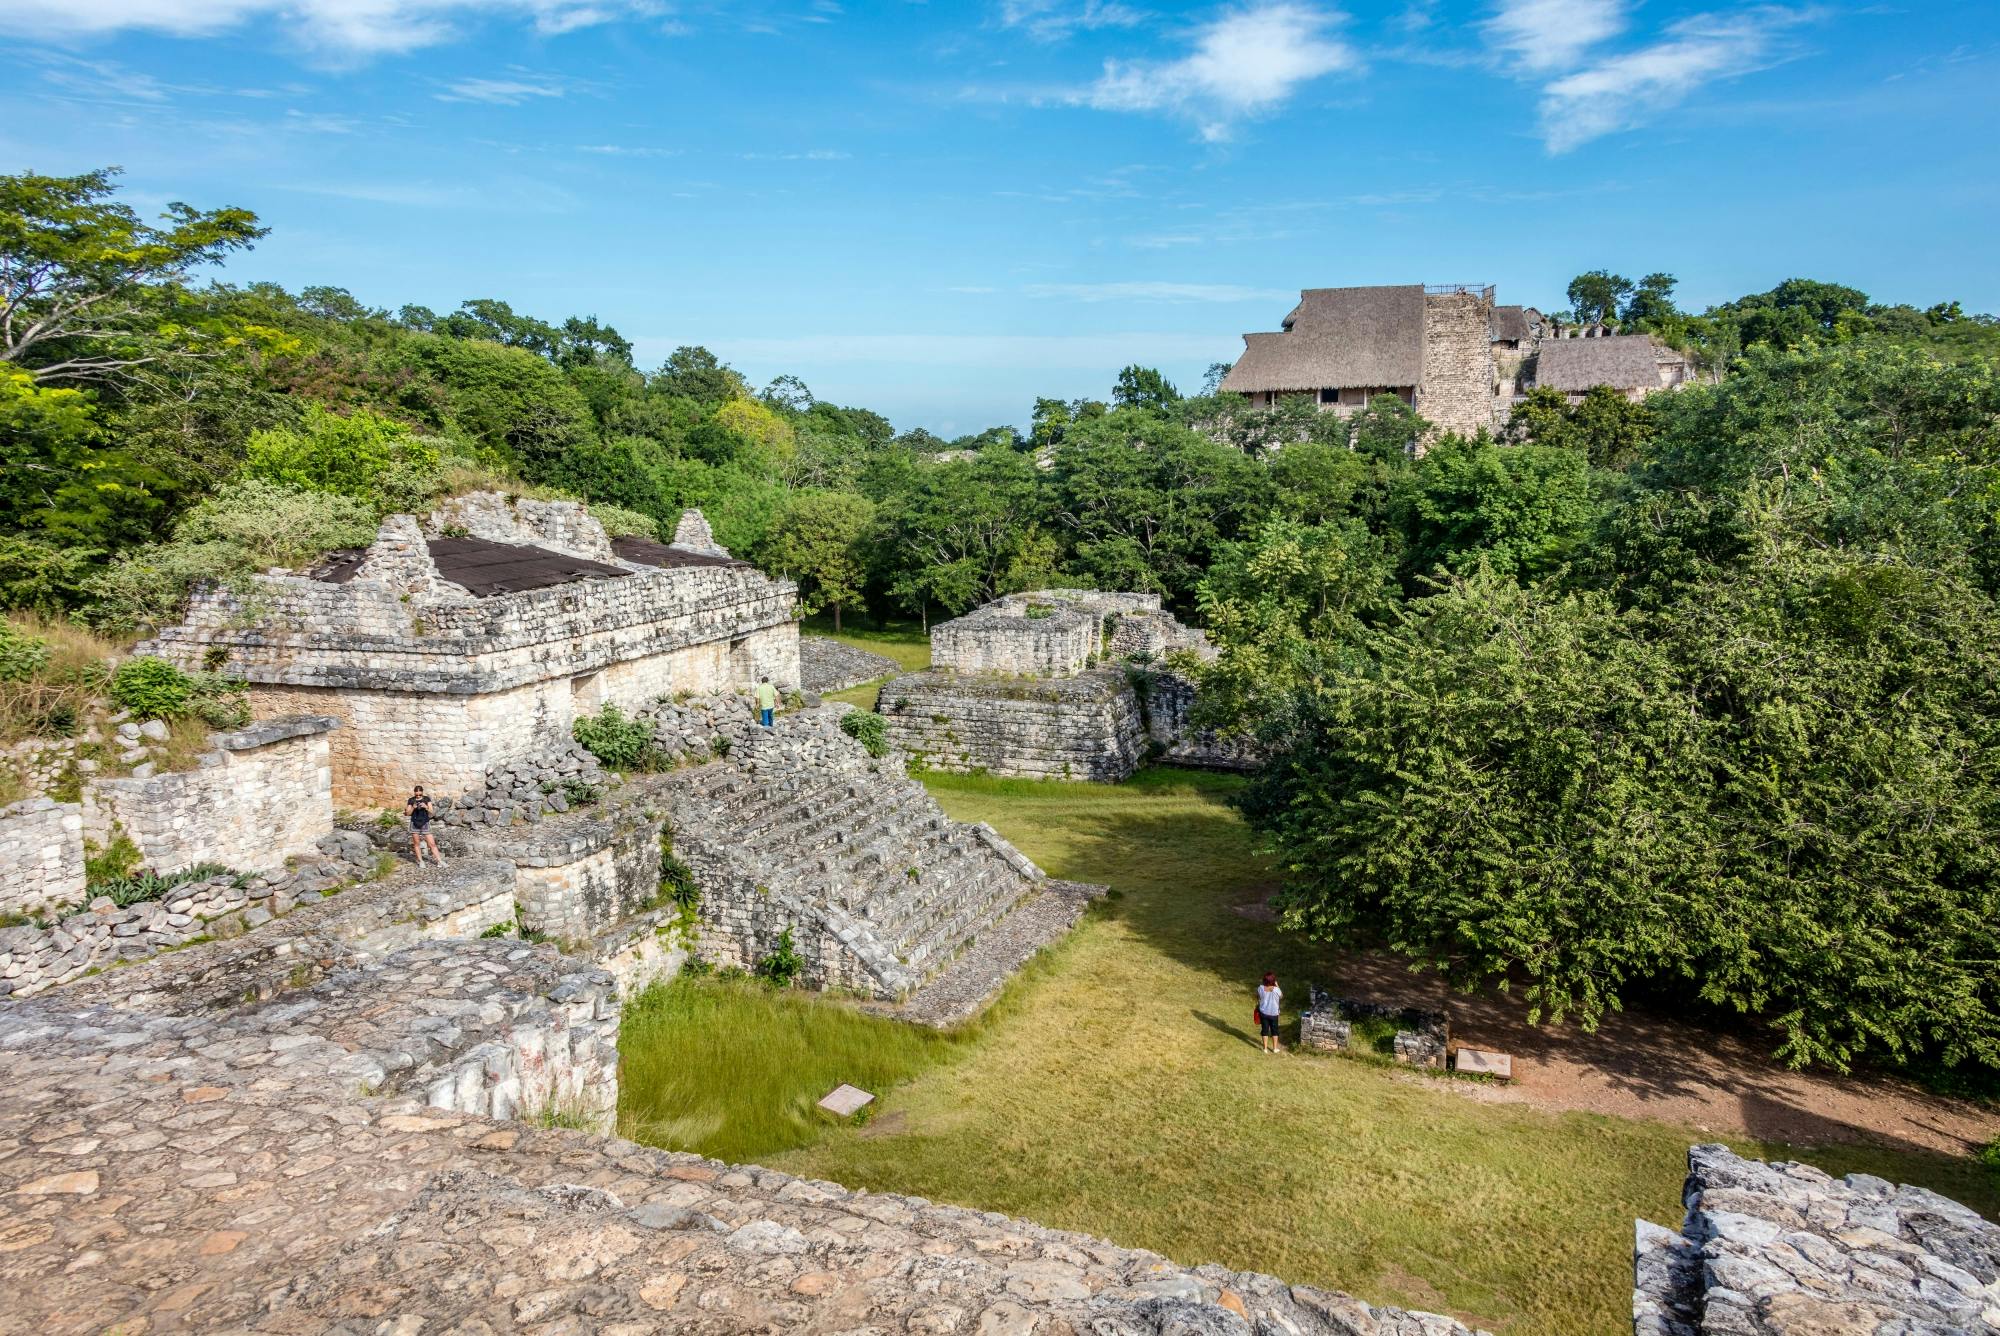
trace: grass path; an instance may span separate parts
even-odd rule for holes
[[[789,1171],[1008,1212],[1158,1250],[1186,1263],[1211,1260],[1356,1292],[1370,1299],[1456,1313],[1501,1333],[1600,1333],[1628,1326],[1632,1218],[1677,1223],[1688,1128],[1477,1102],[1427,1079],[1343,1058],[1262,1055],[1249,1037],[1250,987],[1262,968],[1277,969],[1292,1001],[1328,969],[1317,950],[1231,912],[1271,888],[1220,778],[1154,770],[1121,787],[936,776],[930,787],[955,818],[989,821],[1054,874],[1110,884],[1119,896],[1028,969],[972,1032],[911,1052],[906,1040],[835,1003],[731,993],[725,1025],[754,1029],[798,1007],[841,1015],[840,1025],[763,1060],[749,1052],[728,1061],[773,1069],[798,1088],[786,1096],[765,1079],[744,1083],[759,1111],[784,1098],[805,1112],[772,1141],[730,1137],[732,1150]],[[1971,1162],[1857,1149],[1800,1153],[1836,1173],[1858,1168],[1932,1186],[1991,1211],[1992,1186]],[[878,1043],[887,1057],[880,1113],[869,1123],[815,1132],[808,1106]],[[683,1081],[686,1129],[756,1124],[704,1073],[701,1055],[672,1052],[661,1061]],[[674,988],[713,995],[717,984],[685,983]],[[707,1136],[675,1141],[715,1153]],[[1782,1149],[1739,1142],[1748,1153],[1783,1154]]]

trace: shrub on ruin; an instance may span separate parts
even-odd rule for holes
[[[590,515],[602,526],[609,537],[636,536],[657,541],[661,536],[660,525],[654,518],[636,511],[605,503],[592,503],[588,508]]]
[[[840,728],[845,734],[859,742],[870,756],[879,758],[887,754],[889,749],[885,719],[879,714],[867,711],[855,710],[840,716]]]
[[[126,660],[110,678],[109,693],[113,702],[140,718],[171,720],[195,718],[214,727],[237,728],[248,722],[249,712],[242,682],[206,672],[188,673],[166,660],[147,655]]]
[[[597,714],[579,717],[572,725],[573,738],[607,768],[624,772],[637,771],[646,772],[666,768],[667,758],[654,739],[650,725],[643,720],[630,718],[614,704],[606,703]]]
[[[245,472],[248,477],[306,491],[337,494],[402,509],[435,493],[441,458],[435,444],[402,424],[362,409],[345,415],[308,403],[300,425],[257,432],[249,439]]]
[[[271,567],[302,568],[334,549],[366,547],[376,532],[375,510],[360,500],[252,478],[225,485],[183,515],[171,540],[135,548],[84,583],[92,602],[86,616],[94,624],[114,631],[173,623],[181,614],[191,590],[212,584],[247,593],[252,575]]]
[[[42,639],[28,634],[8,622],[0,621],[0,682],[8,683],[23,682],[35,676],[49,662],[50,648]]]
[[[200,863],[174,873],[165,875],[143,870],[112,878],[90,882],[86,892],[87,898],[107,897],[119,908],[167,898],[169,892],[181,886],[219,876],[233,875],[228,867],[213,863]]]
[[[179,717],[187,712],[196,690],[192,677],[167,660],[149,656],[139,656],[125,661],[112,676],[109,694],[118,706],[143,719],[165,719]]]
[[[788,927],[782,930],[772,951],[756,963],[755,975],[776,987],[791,987],[804,969],[804,961],[795,948],[791,929]]]

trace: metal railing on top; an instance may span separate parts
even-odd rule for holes
[[[1491,284],[1426,284],[1423,291],[1428,295],[1439,295],[1459,293],[1468,293],[1477,295],[1486,300],[1491,300],[1495,292],[1495,286]]]

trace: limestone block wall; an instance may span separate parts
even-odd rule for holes
[[[487,770],[556,739],[567,740],[571,714],[569,681],[530,684],[481,696],[253,683],[248,693],[253,716],[267,720],[308,713],[337,718],[343,726],[330,736],[333,804],[347,810],[400,809],[415,784],[435,795],[454,795],[483,786]]]
[[[546,547],[609,564],[617,560],[605,529],[578,503],[506,496],[495,492],[481,492],[447,500],[430,513],[425,529],[436,534],[452,527],[462,528],[469,536],[505,543]]]
[[[195,770],[140,778],[100,778],[85,786],[86,803],[121,828],[139,849],[144,866],[171,873],[207,861],[246,872],[280,868],[287,858],[308,855],[334,827],[329,735],[340,723],[330,716],[298,715],[268,721],[212,738],[215,748]]]
[[[516,865],[515,897],[520,929],[561,941],[586,942],[627,917],[653,908],[659,892],[661,819],[624,804],[600,816],[574,813],[527,826],[498,831],[477,830],[471,846],[510,858]]]
[[[1170,764],[1224,770],[1252,770],[1262,764],[1262,758],[1251,739],[1221,736],[1212,729],[1195,727],[1190,719],[1196,700],[1195,683],[1178,673],[1159,669],[1139,673],[1137,681],[1145,716],[1147,735],[1159,750],[1160,759]]]
[[[1027,604],[996,603],[934,627],[931,634],[932,668],[967,673],[1045,676],[1069,676],[1084,669],[1100,650],[1099,617],[1066,607],[1052,610],[1047,616],[1030,616]]]
[[[960,772],[982,770],[998,775],[1113,781],[1131,776],[1144,756],[1146,739],[1137,696],[1122,670],[1104,669],[1054,681],[1011,680],[929,672],[902,676],[885,689],[877,707],[885,719],[890,743],[936,769]]]
[[[1491,301],[1474,292],[1430,293],[1424,297],[1424,369],[1416,409],[1441,430],[1468,435],[1493,425],[1495,372],[1491,342]]]
[[[38,796],[0,808],[0,916],[36,914],[53,905],[75,904],[81,899],[85,886],[82,807]]]

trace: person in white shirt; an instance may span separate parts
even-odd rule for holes
[[[1283,1051],[1279,1040],[1279,1021],[1282,993],[1274,973],[1267,972],[1256,990],[1256,1016],[1263,1049],[1268,1053],[1278,1053]]]

